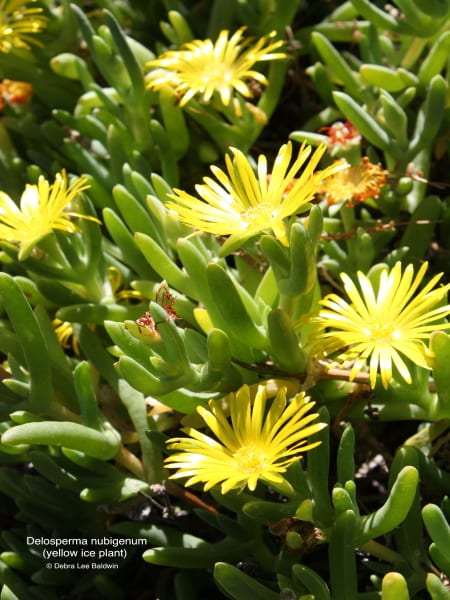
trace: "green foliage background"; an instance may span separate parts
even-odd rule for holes
[[[319,435],[323,443],[287,473],[298,495],[288,501],[262,486],[254,494],[189,491],[164,479],[165,442],[196,407],[243,385],[266,381],[272,390],[285,384],[293,395],[305,380],[307,357],[303,344],[307,329],[295,327],[342,270],[353,276],[359,269],[375,277],[381,266],[430,260],[431,270],[449,280],[450,211],[448,202],[450,1],[446,0],[399,0],[387,11],[382,2],[265,0],[52,2],[41,3],[49,22],[40,47],[0,55],[0,77],[31,82],[34,96],[29,104],[6,107],[0,118],[0,187],[18,200],[26,183],[62,170],[89,178],[90,188],[79,209],[102,221],[80,221],[81,232],[70,237],[58,231],[43,249],[53,260],[35,254],[20,262],[15,248],[4,243],[0,279],[0,348],[4,362],[0,392],[1,600],[111,598],[283,600],[450,598],[450,518],[447,434],[450,423],[450,338],[443,332],[432,335],[433,373],[411,366],[414,382],[409,385],[396,381],[386,390],[329,378],[319,380],[307,391],[320,405],[321,420],[330,420],[330,427]],[[344,118],[352,121],[363,137],[364,154],[390,172],[378,200],[356,208],[349,223],[337,212],[315,206],[306,225],[300,219],[291,224],[291,246],[286,251],[268,234],[226,260],[219,257],[220,241],[207,236],[193,237],[164,207],[173,186],[191,191],[212,163],[221,164],[230,144],[249,154],[265,153],[271,158],[288,139],[316,144],[327,139],[320,129]],[[206,106],[198,110],[180,109],[171,91],[151,92],[145,88],[145,62],[194,38],[214,40],[222,28],[234,31],[244,24],[256,38],[275,30],[287,43],[289,59],[262,66],[270,84],[254,102],[269,118],[263,125],[248,108],[241,117]],[[26,538],[86,538],[118,536],[147,539],[147,549],[131,547],[116,573],[49,570],[39,550],[26,544]],[[62,348],[51,325],[54,318],[71,323],[81,351]],[[134,322],[148,310],[158,324],[161,341],[153,344]],[[174,295],[178,320],[170,320],[158,297],[163,280]],[[140,298],[127,302],[111,280],[111,268],[120,275],[120,288],[140,291]],[[172,409],[159,415],[149,414],[149,397]],[[207,334],[199,324],[207,315],[213,326]],[[378,472],[371,459],[381,459]]]

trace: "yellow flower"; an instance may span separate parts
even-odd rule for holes
[[[266,411],[266,387],[259,386],[255,398],[251,400],[249,387],[245,385],[228,397],[230,416],[229,420],[218,401],[210,400],[208,408],[198,406],[197,410],[211,431],[215,438],[189,427],[183,430],[189,437],[169,439],[169,448],[177,452],[166,459],[167,467],[178,469],[171,479],[189,477],[186,486],[203,483],[205,491],[220,483],[222,493],[227,493],[230,489],[248,487],[251,491],[255,490],[258,480],[282,490],[291,490],[290,485],[281,474],[305,452],[317,446],[320,442],[307,443],[307,438],[325,427],[324,423],[310,424],[319,416],[314,413],[306,415],[314,405],[303,393],[297,394],[288,405],[286,399],[286,388],[282,388]]]
[[[71,349],[76,355],[80,356],[80,349],[78,339],[75,335],[74,332],[72,323],[55,318],[52,322],[53,327],[58,340],[61,346],[65,349]]]
[[[378,198],[381,189],[386,183],[386,171],[379,166],[371,163],[367,157],[363,157],[360,164],[352,166],[348,166],[333,175],[326,180],[320,190],[325,197],[329,205],[337,203],[347,202],[349,206],[354,202],[359,202],[371,197]]]
[[[282,40],[268,43],[275,33],[263,37],[254,43],[249,39],[243,39],[244,27],[236,31],[229,39],[229,31],[225,30],[221,31],[215,43],[211,40],[194,40],[185,44],[178,50],[169,50],[156,59],[148,62],[148,66],[157,67],[148,74],[148,88],[158,90],[167,85],[172,86],[181,98],[180,105],[184,105],[195,96],[200,96],[204,103],[208,103],[217,91],[223,105],[228,106],[235,90],[247,99],[253,97],[252,91],[246,80],[252,79],[263,85],[269,84],[266,77],[252,68],[255,63],[285,58],[285,53],[273,52],[283,45]]]
[[[167,207],[173,210],[182,222],[204,232],[209,232],[218,236],[231,235],[222,248],[223,255],[255,235],[271,229],[283,245],[288,246],[287,230],[284,219],[299,212],[304,212],[310,208],[310,202],[318,190],[323,180],[344,167],[345,163],[340,161],[322,171],[314,172],[326,149],[325,144],[317,148],[300,176],[293,181],[298,172],[310,155],[311,147],[302,146],[297,157],[291,167],[292,145],[289,141],[279,151],[269,178],[266,156],[262,155],[258,157],[257,174],[247,158],[239,149],[231,148],[234,161],[227,155],[225,160],[228,173],[215,166],[210,167],[219,183],[208,177],[203,178],[204,183],[196,185],[195,188],[202,201],[181,190],[175,189],[172,197],[176,202],[168,202]]]
[[[40,42],[28,34],[38,33],[44,29],[47,23],[47,18],[41,14],[44,9],[37,7],[27,7],[27,3],[22,0],[0,0],[0,52],[8,53],[15,48],[30,49],[32,45],[40,45]]]
[[[393,366],[407,383],[411,383],[411,374],[402,356],[421,367],[428,368],[429,351],[425,344],[433,331],[450,328],[450,323],[442,321],[450,312],[450,304],[440,305],[445,300],[450,284],[433,289],[443,274],[436,275],[416,294],[428,267],[428,263],[424,263],[414,278],[414,268],[411,263],[403,271],[399,261],[390,272],[385,268],[381,273],[378,286],[374,286],[367,276],[358,271],[359,289],[345,272],[340,275],[351,304],[334,293],[327,296],[320,302],[323,306],[315,320],[322,332],[319,339],[312,347],[313,353],[332,354],[343,349],[340,359],[354,361],[350,374],[350,381],[368,364],[370,385],[375,388],[377,374],[380,373],[383,387],[387,388],[393,377]]]
[[[111,287],[112,292],[116,301],[119,302],[124,301],[125,304],[130,304],[132,300],[140,301],[144,299],[144,297],[142,293],[136,290],[131,289],[124,287],[121,273],[119,269],[113,266],[108,266],[107,270],[107,274]]]
[[[19,260],[27,258],[32,250],[41,239],[51,233],[54,228],[71,233],[78,231],[78,227],[68,218],[73,216],[91,219],[94,218],[63,210],[81,192],[89,187],[86,178],[82,177],[78,179],[68,187],[66,174],[64,170],[56,175],[55,181],[52,185],[41,175],[36,185],[27,184],[20,201],[20,209],[16,204],[5,192],[0,191],[0,240],[18,244],[20,248],[18,256]]]

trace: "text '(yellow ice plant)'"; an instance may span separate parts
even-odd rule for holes
[[[415,276],[413,264],[408,265],[403,272],[400,261],[391,270],[385,269],[381,273],[378,285],[374,285],[363,272],[358,272],[359,289],[346,273],[342,273],[341,278],[350,303],[332,292],[319,302],[323,307],[314,321],[319,324],[320,338],[313,344],[313,352],[317,355],[331,355],[340,351],[339,359],[353,361],[350,377],[351,381],[368,363],[370,384],[373,389],[376,384],[377,374],[380,373],[383,387],[387,388],[393,377],[393,366],[407,383],[411,383],[411,375],[404,358],[421,367],[428,368],[429,351],[426,344],[434,330],[450,329],[450,323],[443,321],[450,313],[450,305],[446,302],[450,284],[435,288],[443,274],[436,275],[416,294],[428,268],[428,263],[424,262]]]
[[[235,91],[247,98],[254,97],[247,80],[253,79],[263,86],[268,84],[266,77],[261,73],[253,69],[255,63],[280,59],[287,57],[283,52],[273,52],[283,45],[281,40],[269,42],[276,32],[261,38],[255,42],[250,38],[244,39],[245,28],[241,28],[230,37],[227,30],[221,31],[215,43],[211,40],[194,40],[185,44],[179,50],[169,50],[154,60],[148,62],[147,65],[155,68],[147,75],[147,84],[150,89],[158,90],[167,85],[172,86],[180,98],[180,106],[184,105],[195,96],[199,96],[203,102],[209,103],[216,91],[223,105],[228,106]]]
[[[40,33],[46,26],[47,22],[47,18],[42,15],[43,9],[35,6],[27,6],[35,3],[32,1],[27,3],[23,0],[0,0],[0,52],[7,53],[14,49],[30,49],[32,45],[40,45],[40,42],[34,38],[32,34]]]
[[[317,446],[320,442],[307,443],[307,438],[323,429],[326,423],[313,423],[319,416],[315,413],[307,414],[315,404],[303,393],[297,394],[288,404],[285,387],[279,391],[267,410],[266,388],[260,385],[252,402],[249,386],[244,385],[237,392],[228,396],[229,419],[220,402],[211,400],[207,408],[198,406],[197,410],[215,437],[189,427],[182,431],[189,437],[174,438],[168,441],[169,448],[176,451],[166,461],[166,466],[178,470],[170,478],[187,478],[186,486],[203,483],[205,491],[220,483],[222,494],[236,488],[241,489],[246,486],[253,492],[259,480],[282,491],[292,492],[291,486],[281,474],[305,452]]]
[[[291,165],[293,145],[289,142],[280,148],[270,174],[268,170],[266,155],[258,156],[256,173],[247,157],[239,149],[231,148],[233,160],[228,154],[225,159],[227,172],[213,165],[210,169],[218,181],[206,176],[203,183],[195,186],[199,199],[184,191],[175,188],[172,198],[177,202],[168,202],[167,207],[175,212],[180,221],[202,232],[207,232],[220,236],[230,236],[222,247],[221,254],[225,255],[252,237],[264,231],[272,231],[283,245],[289,245],[285,219],[294,214],[307,211],[310,207],[309,203],[314,197],[325,179],[346,166],[345,161],[339,161],[321,171],[316,171],[319,162],[326,150],[326,145],[319,146],[311,156],[311,147],[303,145],[300,149],[297,157]],[[303,172],[297,174],[303,166]]]
[[[28,257],[30,253],[40,240],[56,229],[71,233],[78,231],[78,226],[69,218],[78,217],[92,219],[91,217],[65,210],[68,204],[81,192],[89,187],[86,178],[82,177],[78,178],[72,184],[68,185],[66,174],[64,170],[56,175],[54,183],[50,184],[44,177],[40,176],[37,184],[27,184],[20,200],[20,207],[4,192],[0,190],[0,241],[10,242],[19,245],[18,259],[22,260]]]

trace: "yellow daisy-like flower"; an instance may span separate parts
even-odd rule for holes
[[[72,323],[55,318],[52,322],[53,327],[58,340],[60,344],[64,349],[68,349],[73,350],[74,353],[79,356],[80,354],[80,349],[78,340],[74,332]]]
[[[68,187],[66,174],[64,170],[57,174],[54,183],[50,184],[44,177],[40,176],[37,185],[27,184],[20,201],[20,207],[4,192],[0,191],[0,240],[18,244],[20,248],[18,256],[19,260],[27,258],[32,250],[40,240],[56,229],[72,233],[78,231],[78,227],[69,217],[94,218],[65,210],[66,206],[81,192],[89,187],[86,177],[79,178]]]
[[[255,63],[286,58],[286,53],[274,52],[284,44],[280,40],[269,43],[275,32],[261,38],[255,42],[251,39],[243,39],[245,27],[242,27],[229,38],[229,31],[225,30],[221,31],[215,43],[211,40],[194,40],[185,44],[178,50],[169,50],[154,60],[147,62],[148,66],[156,68],[147,75],[148,87],[156,91],[167,85],[171,86],[180,97],[180,106],[184,105],[195,96],[200,96],[203,102],[208,103],[217,91],[223,105],[228,106],[235,90],[247,99],[254,96],[246,80],[253,79],[263,86],[268,84],[266,77],[261,73],[253,69]]]
[[[386,175],[387,171],[382,169],[379,165],[372,164],[367,157],[363,157],[360,164],[352,166],[348,166],[333,175],[326,180],[320,190],[325,197],[329,205],[333,204],[346,202],[349,207],[354,202],[360,202],[368,198],[378,198],[381,188],[386,185]]]
[[[446,299],[450,284],[434,289],[443,274],[436,275],[416,294],[429,265],[424,262],[415,277],[413,264],[409,264],[403,271],[399,261],[390,272],[386,269],[381,272],[379,283],[375,288],[367,276],[358,271],[359,290],[349,276],[342,272],[341,278],[351,304],[334,293],[327,296],[320,302],[323,307],[314,321],[319,324],[320,339],[313,344],[312,352],[316,354],[332,354],[343,349],[340,359],[354,361],[350,374],[350,381],[368,364],[370,385],[374,389],[379,372],[383,387],[387,388],[393,377],[393,366],[407,383],[411,383],[411,374],[402,356],[421,367],[428,368],[429,351],[425,344],[434,330],[450,329],[450,323],[442,321],[450,312],[450,304],[439,306]]]
[[[124,301],[124,303],[129,304],[132,300],[141,301],[145,299],[142,293],[136,290],[125,288],[123,284],[122,275],[118,268],[110,265],[107,269],[108,278],[110,283],[112,292],[116,301],[119,302]]]
[[[300,149],[297,157],[290,167],[293,145],[289,142],[281,147],[275,160],[270,177],[267,166],[267,158],[263,155],[258,156],[257,174],[248,159],[239,149],[231,148],[234,160],[227,154],[225,161],[228,173],[215,166],[210,167],[218,182],[209,177],[203,178],[204,184],[199,184],[194,187],[202,200],[176,188],[172,197],[177,202],[168,202],[167,207],[173,210],[182,222],[199,230],[219,236],[231,236],[222,247],[222,256],[253,236],[267,230],[272,230],[283,245],[288,246],[287,228],[284,219],[296,213],[310,209],[310,202],[326,178],[343,168],[346,163],[339,161],[321,171],[314,171],[326,150],[325,144],[318,147],[297,179],[296,176],[311,154],[311,147],[303,145]]]
[[[37,7],[30,7],[22,0],[0,0],[0,52],[8,53],[15,48],[30,49],[32,45],[42,45],[31,34],[36,34],[43,30],[47,24],[47,18],[41,14],[44,9]],[[33,1],[28,4],[35,3]]]
[[[222,493],[226,493],[233,489],[247,486],[251,491],[255,490],[258,480],[282,490],[291,490],[290,485],[281,474],[304,452],[317,446],[320,442],[307,443],[307,438],[325,428],[325,423],[311,423],[318,417],[316,413],[307,414],[315,403],[301,393],[296,395],[288,405],[286,398],[286,389],[282,387],[266,411],[266,388],[260,385],[253,401],[248,386],[244,385],[237,392],[228,397],[230,415],[228,419],[219,401],[210,400],[208,408],[200,407],[196,409],[216,438],[191,428],[182,430],[190,437],[174,438],[168,441],[169,448],[177,452],[166,459],[166,467],[178,469],[170,478],[174,479],[188,477],[187,486],[203,482],[205,491],[220,483]]]

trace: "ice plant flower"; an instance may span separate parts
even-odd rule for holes
[[[26,104],[31,98],[33,90],[31,85],[27,82],[5,79],[0,82],[0,111],[4,108],[6,103],[13,104]]]
[[[320,189],[320,193],[324,195],[329,205],[346,202],[347,206],[351,206],[354,202],[361,202],[368,198],[378,198],[381,189],[386,183],[386,175],[387,171],[382,169],[379,165],[372,164],[367,157],[363,157],[358,165],[348,166],[344,169],[342,169],[326,179]]]
[[[78,339],[75,335],[72,323],[55,318],[52,322],[53,328],[59,343],[65,349],[73,350],[74,353],[79,356],[80,354],[80,349]]]
[[[343,122],[338,121],[329,126],[323,127],[319,130],[325,132],[328,137],[328,145],[331,147],[337,146],[343,148],[351,146],[359,145],[361,141],[361,136],[358,130],[354,127],[352,123],[347,120]]]
[[[228,154],[225,158],[227,173],[215,165],[210,167],[218,182],[206,176],[203,184],[197,184],[195,188],[201,200],[179,189],[175,189],[172,198],[177,202],[168,202],[166,206],[175,212],[180,221],[201,231],[211,233],[217,236],[230,236],[222,247],[222,256],[250,238],[264,231],[271,230],[283,245],[288,246],[287,228],[284,220],[294,214],[307,211],[310,207],[310,203],[326,178],[341,170],[346,163],[339,161],[321,171],[315,170],[326,149],[325,145],[319,146],[305,166],[305,164],[311,153],[311,147],[303,145],[300,149],[297,157],[291,165],[292,145],[289,141],[279,151],[269,177],[266,157],[262,154],[258,158],[256,174],[248,158],[239,150],[231,147],[234,161]],[[298,172],[304,166],[303,172],[297,177]]]
[[[220,402],[211,400],[208,407],[198,407],[197,410],[209,428],[214,437],[192,428],[184,428],[187,437],[174,438],[168,441],[168,447],[176,452],[166,459],[166,467],[177,470],[170,478],[175,479],[188,477],[185,486],[203,483],[205,491],[220,483],[222,494],[234,489],[243,489],[246,485],[253,492],[259,480],[278,489],[291,489],[289,483],[281,474],[305,452],[317,446],[320,442],[308,442],[307,438],[323,429],[327,424],[313,422],[318,418],[316,413],[307,414],[315,404],[302,393],[298,394],[287,404],[286,388],[281,388],[267,410],[266,388],[260,385],[252,402],[249,386],[244,385],[235,394],[231,394],[228,398],[230,416],[228,418]]]
[[[134,290],[124,286],[122,275],[119,269],[113,266],[108,266],[107,270],[107,274],[113,296],[118,303],[123,302],[128,305],[134,301],[138,302],[144,299],[144,296],[138,290]]]
[[[253,92],[248,82],[252,79],[262,85],[268,85],[267,77],[253,68],[255,63],[286,58],[286,53],[276,51],[284,44],[280,40],[270,42],[275,32],[261,38],[255,42],[250,38],[244,39],[245,26],[229,37],[229,31],[222,29],[215,43],[211,40],[194,40],[185,44],[178,50],[169,50],[154,60],[148,62],[147,65],[155,68],[147,75],[147,84],[150,89],[158,90],[167,85],[172,86],[180,98],[180,106],[186,105],[194,96],[199,96],[204,103],[208,103],[217,92],[223,105],[228,106],[235,91],[247,98],[253,98]]]
[[[385,268],[381,273],[378,285],[374,286],[367,276],[358,271],[359,289],[346,273],[342,273],[341,278],[350,303],[332,292],[320,301],[322,308],[314,320],[319,326],[319,337],[312,347],[313,355],[332,355],[337,352],[341,352],[339,357],[342,361],[351,360],[353,364],[350,374],[350,381],[368,365],[370,386],[374,389],[379,372],[383,387],[387,388],[393,377],[393,366],[406,383],[411,383],[411,375],[404,358],[421,367],[428,368],[429,351],[426,344],[434,330],[450,329],[450,323],[443,321],[450,313],[450,305],[445,303],[450,284],[435,288],[443,273],[436,275],[416,294],[428,268],[428,263],[424,262],[415,276],[413,264],[408,265],[402,273],[401,263],[397,262],[390,272]]]
[[[40,176],[37,184],[27,184],[20,201],[20,207],[4,192],[0,190],[0,242],[5,241],[19,245],[19,260],[25,259],[40,240],[56,229],[71,233],[78,231],[78,227],[69,217],[94,218],[65,210],[67,205],[81,192],[89,187],[85,177],[80,177],[69,186],[65,170],[57,174],[54,183],[50,184],[44,177]]]
[[[34,38],[32,34],[40,33],[46,26],[47,22],[47,18],[42,15],[43,9],[39,7],[26,6],[34,4],[33,0],[28,3],[23,0],[0,0],[0,52],[7,53],[14,49],[30,49],[32,45],[40,45],[40,42]]]

